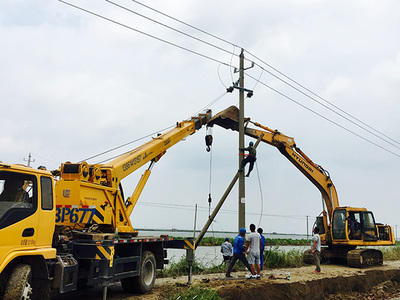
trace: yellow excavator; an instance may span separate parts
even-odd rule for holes
[[[154,285],[157,269],[162,269],[167,262],[167,248],[179,248],[188,250],[189,262],[193,260],[193,240],[175,240],[166,236],[153,237],[139,236],[132,226],[130,216],[149,177],[153,165],[165,154],[167,150],[205,125],[211,117],[211,110],[190,119],[176,123],[175,127],[107,163],[91,165],[85,162],[75,163],[66,162],[57,170],[50,172],[42,168],[34,169],[26,166],[0,163],[0,299],[6,300],[23,299],[50,299],[50,292],[64,293],[75,290],[80,286],[102,285],[104,298],[108,287],[112,282],[120,281],[125,292],[145,293],[150,291]],[[132,195],[126,199],[120,181],[147,163],[149,163]]]
[[[321,166],[314,163],[296,144],[293,138],[271,129],[247,118],[245,122],[245,135],[258,139],[261,137],[261,141],[275,147],[303,174],[318,188],[324,200],[325,206],[320,217],[317,217],[315,225],[320,229],[321,244],[323,245],[321,256],[331,261],[346,260],[348,265],[352,267],[362,267],[380,265],[384,262],[381,250],[371,248],[370,246],[386,246],[396,244],[392,226],[376,223],[372,212],[366,209],[339,205],[337,192],[328,172]],[[226,129],[238,131],[238,121],[239,111],[237,107],[232,106],[217,114],[209,121],[208,126],[218,125]],[[307,263],[313,263],[313,258],[310,249],[304,253],[303,259]],[[255,128],[250,127],[252,124]]]

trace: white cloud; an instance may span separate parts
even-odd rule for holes
[[[55,168],[66,160],[77,161],[164,128],[189,117],[225,91],[225,86],[238,78],[230,68],[70,7],[60,2],[36,1],[15,1],[0,4],[0,62],[2,129],[0,133],[1,161],[21,164],[30,151],[36,159],[34,166],[46,164]],[[398,129],[399,62],[400,44],[397,36],[399,3],[395,1],[309,1],[254,1],[250,3],[226,1],[157,1],[150,3],[153,7],[241,46],[321,96],[395,139],[400,140]],[[375,212],[380,222],[396,224],[397,218],[394,212],[399,210],[394,191],[399,158],[343,130],[270,90],[264,84],[270,85],[294,100],[393,151],[399,150],[368,134],[263,72],[258,84],[246,74],[245,86],[254,90],[254,96],[246,101],[246,114],[254,120],[294,137],[298,145],[317,163],[329,170],[344,204],[367,207]],[[204,151],[204,130],[169,150],[157,165],[139,202],[207,206],[209,157]],[[264,213],[269,215],[312,216],[319,214],[321,208],[319,192],[276,149],[261,144],[258,162],[264,197]],[[75,4],[206,55],[237,66],[238,58],[165,29],[105,2],[70,1]],[[212,185],[214,204],[219,199],[237,168],[237,133],[215,128]],[[193,212],[178,209],[154,208],[139,205],[131,217],[135,226],[150,228],[154,222],[147,217],[150,213],[157,215],[160,227],[193,228]],[[262,226],[268,231],[305,233],[305,218],[264,217]],[[258,222],[261,205],[256,172],[247,181],[248,213],[248,222]],[[237,216],[222,212],[216,224],[225,230],[236,230]],[[237,92],[224,97],[213,106],[214,113],[238,102]],[[201,38],[238,54],[240,49],[200,34]],[[237,210],[237,192],[235,187],[223,208]],[[162,22],[197,35],[196,31],[161,17]],[[129,1],[117,2],[142,13],[147,10]],[[258,79],[262,71],[254,66],[246,73]],[[132,190],[138,175],[134,174],[125,190]],[[246,51],[245,58],[256,60]],[[207,212],[198,219],[205,221]],[[157,14],[151,13],[152,18],[160,18]]]

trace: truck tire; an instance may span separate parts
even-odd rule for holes
[[[12,300],[21,299],[25,300],[32,299],[32,277],[31,266],[27,264],[17,264],[14,268],[9,278],[5,291],[3,299],[6,300]]]
[[[121,284],[125,292],[134,293],[138,293],[143,294],[149,292],[152,288],[155,282],[156,276],[156,262],[154,254],[149,251],[147,251],[142,254],[140,265],[140,275],[132,277],[121,279]]]

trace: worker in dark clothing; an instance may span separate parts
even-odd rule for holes
[[[248,147],[246,148],[241,149],[241,150],[249,152],[246,158],[242,160],[241,166],[239,171],[242,171],[248,162],[249,163],[250,163],[249,169],[247,174],[246,177],[249,177],[250,174],[253,169],[255,161],[256,161],[256,149],[254,146],[253,142],[250,142]]]

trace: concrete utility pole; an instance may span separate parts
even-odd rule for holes
[[[32,160],[31,152],[30,154],[29,152],[28,159],[26,160],[25,158],[22,160],[26,161],[28,161],[28,167],[30,167],[30,163],[33,162],[35,162],[35,159]]]
[[[240,59],[239,68],[239,124],[238,122],[239,130],[239,169],[240,169],[244,154],[243,147],[244,149],[244,51],[242,48],[239,58]],[[238,230],[243,227],[246,228],[245,217],[245,179],[244,170],[241,172],[239,172],[239,176],[238,209]]]

